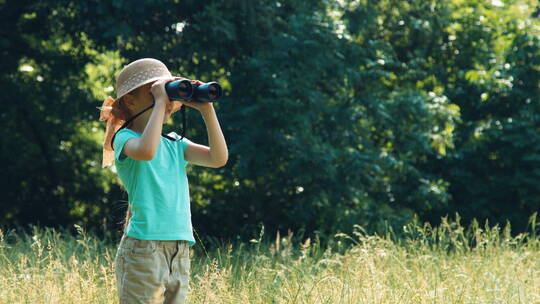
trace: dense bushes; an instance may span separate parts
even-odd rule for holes
[[[189,168],[194,226],[201,235],[253,237],[263,224],[271,234],[289,229],[324,235],[352,229],[358,223],[370,229],[383,229],[385,222],[402,226],[415,214],[434,223],[444,214],[459,212],[468,223],[474,217],[502,223],[510,219],[516,231],[524,230],[530,212],[540,209],[539,99],[538,88],[540,55],[533,1],[518,1],[506,4],[498,1],[320,1],[308,4],[304,1],[268,2],[236,1],[195,2],[141,1],[137,7],[120,1],[79,2],[63,0],[45,4],[8,1],[0,8],[2,31],[2,72],[0,86],[5,94],[2,108],[4,129],[2,158],[7,164],[1,183],[5,193],[0,224],[35,222],[48,225],[61,225],[75,222],[118,230],[127,199],[114,172],[100,170],[100,147],[104,125],[97,122],[97,107],[110,92],[115,77],[123,63],[146,56],[161,59],[175,72],[190,78],[221,81],[226,89],[226,96],[215,105],[229,148],[229,163],[221,169]],[[186,136],[196,142],[207,145],[205,125],[197,112],[188,111],[189,127]],[[179,129],[177,123],[165,129]]]

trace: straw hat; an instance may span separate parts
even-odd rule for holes
[[[141,86],[160,79],[169,78],[173,77],[164,63],[156,59],[150,58],[143,58],[130,63],[123,68],[116,78],[116,83],[117,95],[116,99],[109,96],[103,103],[100,108],[100,121],[107,121],[105,136],[103,143],[103,156],[102,167],[104,168],[112,164],[114,157],[114,152],[111,147],[111,142],[114,135],[129,118],[131,114],[126,112],[124,108],[120,107],[118,101],[126,94]],[[171,113],[178,111],[181,107],[182,103],[177,101],[172,101],[173,105]]]
[[[126,65],[118,75],[116,79],[117,99],[118,99],[135,89],[143,85],[156,80],[164,78],[171,78],[172,76],[166,65],[157,59],[149,58],[143,58]]]

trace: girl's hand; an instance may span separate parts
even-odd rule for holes
[[[197,109],[199,111],[205,111],[212,108],[213,106],[211,102],[200,102],[189,100],[185,101],[180,101],[187,106]],[[204,84],[204,82],[197,80],[191,80],[192,83],[195,83],[200,85]]]
[[[170,100],[169,99],[167,94],[165,90],[165,84],[168,82],[173,80],[172,78],[170,79],[159,79],[151,84],[150,90],[152,95],[154,96],[154,99],[156,103],[163,103],[168,104]]]

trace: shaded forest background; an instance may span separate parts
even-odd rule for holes
[[[350,232],[357,223],[374,232],[405,224],[416,216],[437,225],[440,217],[458,212],[466,223],[474,218],[496,224],[510,221],[515,232],[527,229],[527,218],[540,208],[540,45],[537,1],[470,0],[432,1],[421,0],[259,1],[168,1],[156,0],[52,1],[0,0],[0,62],[2,173],[0,177],[0,226],[36,224],[50,226],[82,225],[101,234],[119,237],[128,197],[113,169],[101,169],[101,147],[105,124],[99,121],[97,108],[108,95],[115,96],[115,77],[125,63],[147,56],[163,60],[174,74],[204,81],[218,81],[224,86],[225,96],[214,104],[228,145],[230,161],[220,169],[188,166],[193,224],[200,237],[249,239],[259,234],[262,226],[269,235],[290,230],[299,234],[329,236],[337,232]],[[200,114],[188,108],[186,138],[208,146],[206,130]],[[164,131],[179,131],[181,125],[178,113]]]

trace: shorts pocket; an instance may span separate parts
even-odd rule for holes
[[[189,279],[190,273],[190,267],[191,262],[189,257],[182,257],[180,260],[180,274],[181,276],[185,276],[188,280]]]
[[[180,272],[181,276],[185,276],[189,278],[190,273],[190,269],[191,263],[189,254],[190,252],[189,247],[185,241],[181,245],[180,249],[182,249],[180,260]]]
[[[133,247],[129,250],[128,251],[130,255],[137,256],[149,256],[153,255],[156,251],[157,246],[156,245],[152,240],[139,240],[135,242],[134,241]]]

